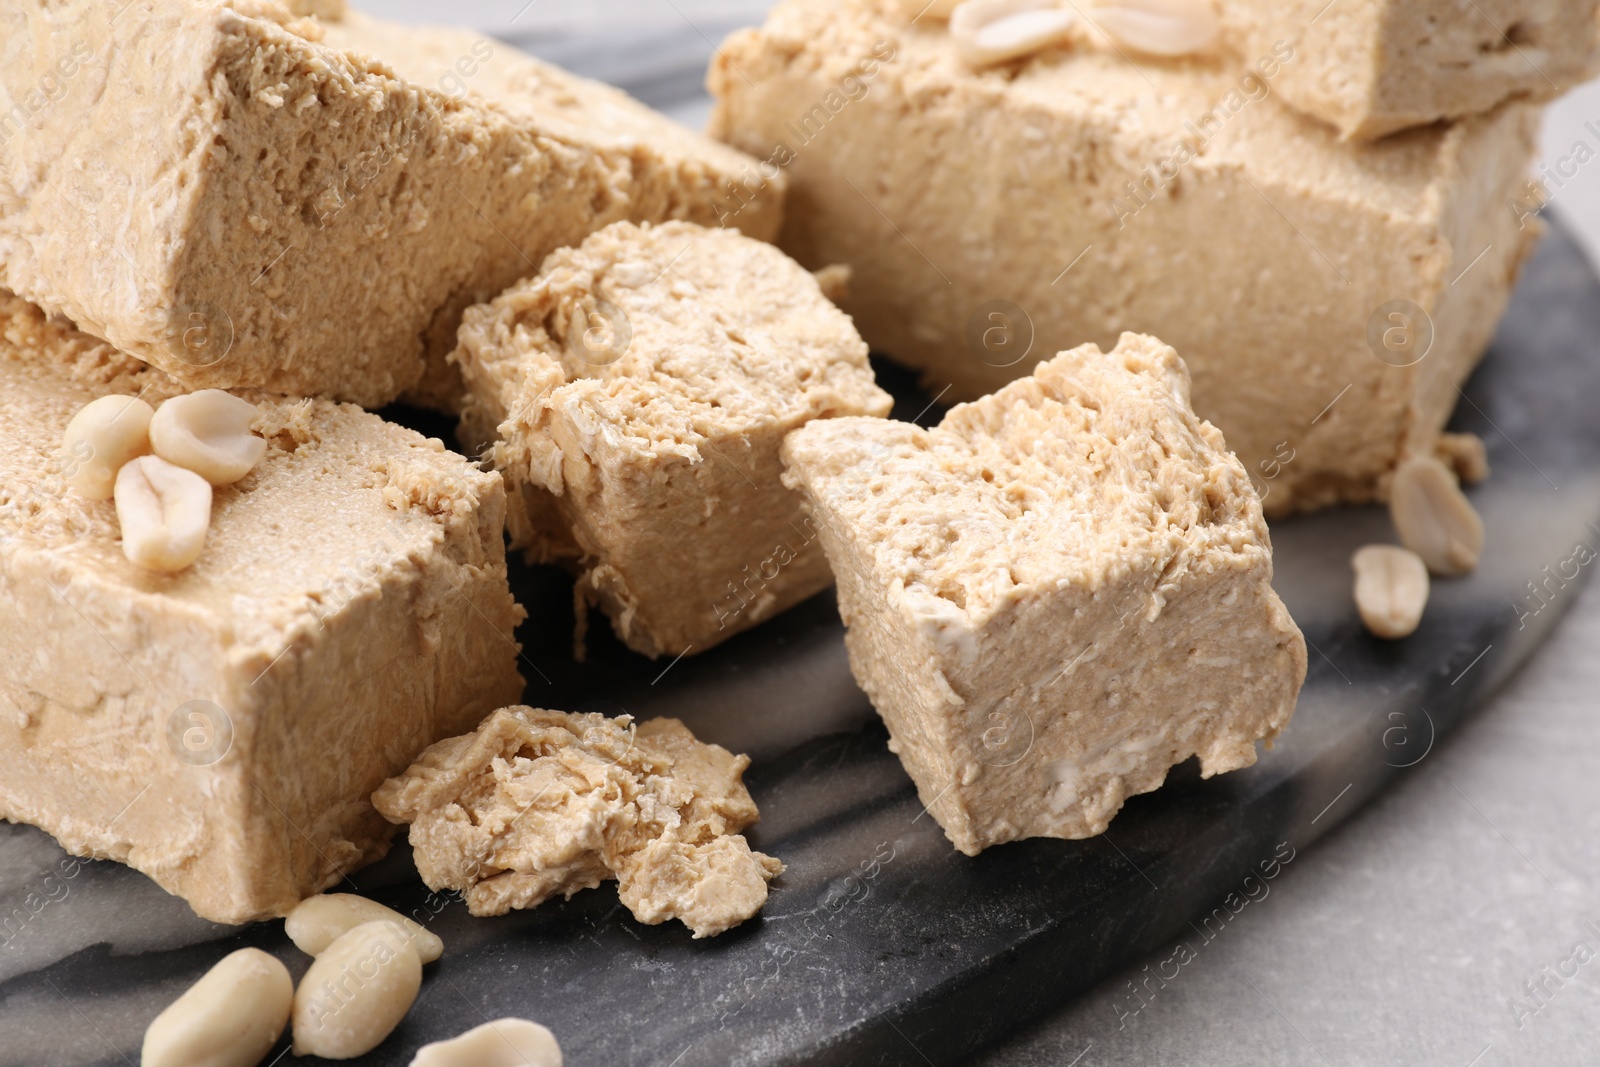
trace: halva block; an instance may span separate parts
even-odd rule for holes
[[[469,390],[462,431],[469,451],[492,442],[491,457],[509,484],[511,541],[537,561],[570,560],[579,568],[578,594],[603,606],[622,640],[652,657],[704,650],[822,590],[831,582],[825,559],[796,497],[781,484],[780,445],[786,433],[813,419],[888,412],[892,399],[875,385],[865,346],[849,319],[823,296],[816,279],[775,248],[730,232],[676,221],[651,228],[618,223],[546,259],[539,274],[465,314],[456,354]]]
[[[370,804],[371,791],[438,739],[458,734],[522,691],[513,630],[522,615],[508,590],[502,535],[505,502],[501,480],[429,440],[347,405],[254,395],[267,454],[244,480],[217,490],[205,550],[191,567],[171,576],[134,567],[122,553],[114,502],[88,499],[66,485],[77,456],[63,451],[63,432],[74,414],[94,398],[119,392],[157,402],[178,390],[167,376],[5,294],[0,295],[0,761],[0,817],[41,826],[75,854],[120,860],[144,872],[210,920],[239,922],[279,915],[385,850],[392,829]]]
[[[1536,142],[1538,109],[1514,102],[1486,115],[1357,146],[1279,102],[1275,88],[1301,58],[1291,43],[1242,62],[1228,54],[1163,60],[1076,42],[1000,67],[975,72],[958,56],[946,23],[912,18],[887,0],[783,0],[763,28],[733,35],[712,70],[716,134],[784,170],[791,186],[782,246],[808,268],[836,262],[854,268],[847,310],[872,347],[922,371],[930,391],[951,400],[976,398],[1023,374],[1040,358],[1088,340],[1108,347],[1126,329],[1158,335],[1182,352],[1193,377],[1195,411],[1220,428],[1249,471],[1270,514],[1382,497],[1401,457],[1429,453],[1505,306],[1512,281],[1539,230],[1512,210]]]
[[[1387,0],[1330,4],[1325,0],[1225,0],[1221,5],[1227,36],[1246,59],[1269,54],[1282,41],[1295,48],[1296,61],[1285,66],[1278,88],[1287,104],[1335,126],[1347,138],[1370,139],[1415,126],[1487,112],[1510,99],[1548,101],[1593,76],[1600,64],[1600,2],[1589,0]]]
[[[786,481],[804,492],[836,576],[852,670],[888,726],[892,742],[928,809],[963,853],[1025,837],[1083,838],[1101,833],[1129,796],[1159,788],[1170,768],[1195,756],[1205,777],[1253,765],[1258,741],[1271,740],[1289,723],[1306,668],[1305,642],[1271,587],[1272,551],[1258,499],[1219,431],[1190,412],[1188,376],[1173,350],[1152,338],[1129,334],[1107,355],[1090,345],[1062,354],[991,396],[953,409],[935,429],[863,417],[808,424],[785,442]]]
[[[736,226],[759,238],[775,234],[781,208],[781,176],[738,194],[754,161],[675,125],[615,90],[572,76],[470,32],[399,27],[324,3],[329,19],[295,18],[271,0],[155,0],[133,4],[25,1],[0,10],[0,283],[197,387],[252,387],[379,406],[404,393],[445,405],[457,389],[444,364],[462,310],[532,273],[545,255],[617,220],[687,218],[714,223],[738,209]]]

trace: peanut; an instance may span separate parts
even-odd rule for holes
[[[1443,433],[1435,444],[1434,455],[1456,473],[1462,484],[1474,485],[1486,480],[1490,473],[1486,447],[1482,439],[1474,433]]]
[[[121,528],[123,553],[136,566],[162,572],[179,572],[193,563],[201,554],[210,525],[212,490],[204,478],[155,456],[143,456],[124,465],[118,473],[114,489],[115,505]]]
[[[1355,552],[1352,558],[1352,568],[1355,575],[1354,598],[1363,622],[1374,635],[1387,639],[1399,639],[1416,632],[1431,592],[1427,568],[1420,556],[1408,549],[1387,545],[1368,545]]]
[[[1076,21],[1074,12],[1057,7],[1051,0],[966,0],[954,8],[950,16],[950,30],[958,53],[969,66],[982,68],[1032,54],[1065,40]]]
[[[150,405],[137,397],[115,395],[97,398],[80,410],[68,424],[64,437],[64,450],[73,465],[66,481],[82,496],[95,500],[110,500],[113,496],[117,473],[128,462],[150,452],[149,429],[154,411]]]
[[[933,21],[948,20],[961,0],[900,0],[900,9],[915,22],[922,19]]]
[[[1173,57],[1206,52],[1214,47],[1220,34],[1220,20],[1212,0],[1099,0],[1088,14],[1089,21],[1120,45],[1151,55]]]
[[[154,414],[149,430],[154,453],[169,462],[197,473],[214,486],[230,485],[246,476],[267,452],[267,442],[251,433],[251,426],[257,415],[255,405],[220,390],[210,389],[168,399]]]
[[[852,271],[848,265],[832,264],[812,272],[824,297],[837,306],[849,300]]]
[[[501,1019],[475,1028],[453,1039],[423,1046],[411,1062],[410,1067],[562,1067],[562,1053],[553,1035],[546,1027],[521,1019]]]
[[[299,949],[314,957],[319,956],[327,947],[352,928],[366,923],[385,920],[397,923],[406,932],[423,965],[436,961],[443,952],[443,943],[438,937],[413,921],[378,903],[352,894],[324,894],[309,898],[294,908],[286,918],[286,933]]]
[[[228,955],[150,1023],[145,1035],[141,1058],[142,1067],[256,1067],[278,1041],[289,1019],[295,991],[290,975],[283,963],[259,949],[247,948]]]
[[[414,1003],[421,984],[421,961],[404,928],[390,920],[357,925],[336,939],[317,956],[295,992],[293,1015],[293,1052],[295,1056],[315,1055],[330,1059],[350,1059],[372,1051],[394,1031]]]
[[[1484,541],[1484,527],[1481,519],[1461,490],[1454,473],[1434,456],[1415,456],[1401,463],[1393,476],[1390,501],[1391,518],[1403,544],[1421,557],[1430,572],[1439,576],[1457,576],[1476,569]]]

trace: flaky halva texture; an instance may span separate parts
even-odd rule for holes
[[[680,919],[699,938],[717,935],[757,914],[767,899],[767,883],[783,871],[780,861],[752,850],[740,832],[757,821],[758,811],[741,779],[750,759],[699,741],[676,719],[655,719],[636,725],[629,719],[518,707],[497,710],[474,733],[435,744],[404,774],[382,785],[372,801],[391,821],[408,824],[419,873],[431,888],[463,890],[472,915],[488,916],[535,906],[558,894],[567,897],[615,877],[622,902],[644,924]]]
[[[969,401],[1025,374],[1038,359],[1089,340],[1106,347],[1129,328],[1161,337],[1184,354],[1197,412],[1222,430],[1256,483],[1269,515],[1382,498],[1402,457],[1430,452],[1506,305],[1512,283],[1541,227],[1513,210],[1536,146],[1540,111],[1523,103],[1363,145],[1343,144],[1334,130],[1283,105],[1275,89],[1304,58],[1293,48],[1166,60],[1074,42],[992,70],[974,71],[961,60],[945,24],[911,17],[893,0],[781,0],[762,29],[735,33],[715,60],[709,83],[719,99],[711,129],[735,146],[781,167],[791,187],[781,246],[808,268],[838,263],[854,268],[850,296],[842,303],[872,348],[921,371],[930,392]]]
[[[817,279],[775,248],[728,231],[675,222],[652,227],[619,223],[547,258],[536,276],[466,313],[454,356],[470,389],[461,432],[468,451],[492,443],[489,455],[508,481],[512,543],[538,561],[567,560],[579,569],[579,601],[597,601],[630,647],[652,657],[702,651],[824,589],[832,579],[797,497],[781,485],[780,445],[786,433],[814,419],[889,412],[892,399],[876,386],[864,343],[847,317],[823,295]]]
[[[1170,768],[1196,755],[1205,777],[1252,765],[1258,740],[1272,741],[1289,723],[1307,665],[1304,640],[1271,587],[1271,545],[1257,496],[1219,431],[1191,413],[1188,375],[1173,349],[1152,338],[1127,334],[1109,355],[1090,345],[1060,355],[990,397],[954,408],[932,431],[901,422],[853,417],[810,424],[785,441],[786,480],[804,493],[836,577],[853,673],[889,727],[892,742],[928,809],[963,853],[1028,836],[1080,838],[1102,833],[1129,796],[1158,788]]]
[[[686,218],[715,224],[737,209],[737,226],[759,238],[775,235],[781,214],[782,176],[738,196],[728,192],[754,162],[673,123],[614,89],[581,79],[469,31],[396,26],[326,2],[296,5],[329,18],[294,17],[273,0],[164,0],[112,5],[96,0],[21,0],[0,10],[0,283],[197,387],[252,387],[379,406],[403,394],[448,405],[459,387],[444,364],[462,310],[527,275],[544,255],[614,221]]]
[[[1345,138],[1368,141],[1400,130],[1485,113],[1512,99],[1547,101],[1592,77],[1600,68],[1600,3],[1595,0],[1375,0],[1329,5],[1326,0],[1223,0],[1219,5],[1231,44],[1246,58],[1269,54],[1280,41],[1292,44],[1298,59],[1285,69],[1278,88],[1288,105],[1335,126]]]
[[[84,499],[67,487],[63,431],[86,402],[110,394],[142,395],[152,405],[183,390],[174,379],[0,291],[0,764],[0,817],[40,826],[73,854],[120,860],[142,871],[210,920],[234,923],[277,916],[386,851],[393,829],[370,805],[370,792],[433,742],[469,728],[522,691],[513,630],[523,616],[508,590],[503,544],[504,494],[500,479],[432,441],[347,405],[253,394],[268,452],[245,479],[216,491],[205,551],[194,565],[172,576],[139,569],[123,557],[114,502]]]

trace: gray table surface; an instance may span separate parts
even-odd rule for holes
[[[1114,1067],[1118,1065],[1331,1065],[1388,1063],[1461,1067],[1600,1064],[1600,745],[1600,587],[1570,596],[1570,615],[1556,637],[1476,719],[1417,763],[1407,779],[1287,869],[1269,891],[1170,984],[1149,980],[1145,963],[1116,975],[978,1062],[979,1067]],[[763,0],[461,0],[448,6],[419,0],[365,4],[396,18],[477,26],[556,57],[583,41],[616,41],[618,81],[650,76],[651,39],[709,53],[728,28],[760,19]],[[1551,109],[1544,142],[1555,206],[1600,263],[1600,168],[1564,162],[1579,142],[1600,151],[1599,83],[1579,90]],[[689,92],[666,110],[691,124],[703,121],[706,104]],[[1173,954],[1167,948],[1151,957],[1149,967]]]

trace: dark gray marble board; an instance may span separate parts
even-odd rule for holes
[[[417,1047],[499,1015],[525,1015],[553,1026],[572,1065],[952,1064],[1187,928],[1201,947],[1267,878],[1419,760],[1520,664],[1556,622],[1574,590],[1552,586],[1548,607],[1527,598],[1527,583],[1559,570],[1578,542],[1600,547],[1599,287],[1577,247],[1557,229],[1532,261],[1492,352],[1467,389],[1456,424],[1485,436],[1495,474],[1472,494],[1489,530],[1485,565],[1469,579],[1439,583],[1420,633],[1401,643],[1368,638],[1349,603],[1348,555],[1358,544],[1390,537],[1381,510],[1340,510],[1276,525],[1278,587],[1313,647],[1307,684],[1289,732],[1254,768],[1202,783],[1187,764],[1159,792],[1134,799],[1102,838],[1080,842],[1026,841],[967,858],[953,851],[923,809],[846,667],[839,621],[826,594],[713,652],[673,664],[644,662],[598,634],[589,664],[579,667],[563,652],[570,621],[564,580],[555,572],[519,570],[517,591],[538,617],[525,631],[531,704],[684,718],[700,735],[756,757],[748,780],[764,814],[753,843],[789,864],[761,918],[710,942],[693,942],[682,926],[641,927],[606,887],[504,919],[473,920],[458,901],[441,906],[416,879],[406,848],[352,879],[360,891],[428,921],[449,946],[400,1031],[359,1065],[405,1065]],[[307,964],[274,922],[236,931],[202,922],[142,876],[112,863],[87,863],[70,879],[54,874],[64,856],[46,835],[27,827],[0,827],[0,921],[34,892],[51,898],[0,943],[0,1064],[39,1067],[134,1064],[147,1021],[228,950],[253,944],[281,956],[298,976]],[[882,368],[914,415],[922,405],[892,368]]]
[[[1493,351],[1468,387],[1456,424],[1484,435],[1496,472],[1473,496],[1490,530],[1484,566],[1468,580],[1438,584],[1421,632],[1398,645],[1367,638],[1350,607],[1348,555],[1359,544],[1391,537],[1378,509],[1336,511],[1274,526],[1279,590],[1314,648],[1306,688],[1289,733],[1255,768],[1202,783],[1187,764],[1159,792],[1133,800],[1103,837],[1085,842],[1023,841],[968,860],[953,851],[923,809],[847,669],[832,599],[825,595],[705,656],[650,665],[592,629],[591,661],[580,670],[564,652],[571,619],[565,580],[553,572],[518,570],[517,596],[539,609],[526,629],[528,702],[578,710],[678,715],[703,736],[756,758],[748,780],[764,815],[752,841],[789,864],[761,918],[712,942],[693,942],[682,926],[640,927],[608,887],[500,920],[476,920],[419,884],[406,847],[352,878],[357,889],[426,921],[449,945],[400,1031],[359,1065],[406,1065],[417,1047],[499,1015],[527,1015],[555,1029],[571,1067],[952,1064],[1187,929],[1200,949],[1269,875],[1417,762],[1526,658],[1573,598],[1570,585],[1534,614],[1525,585],[1570,558],[1575,541],[1600,546],[1600,287],[1574,244],[1557,230],[1532,261]],[[274,922],[240,930],[207,924],[142,876],[112,863],[87,863],[65,878],[62,852],[45,833],[0,824],[0,1067],[110,1067],[135,1064],[147,1022],[227,951],[252,944],[281,956],[298,978],[307,964]],[[692,119],[711,43],[733,25],[687,24],[670,32],[520,42],[566,66],[622,84],[647,102]],[[897,416],[935,419],[903,373],[878,365],[903,401]],[[6,927],[31,894],[47,905]],[[420,428],[448,437],[448,428],[412,414]]]

